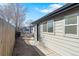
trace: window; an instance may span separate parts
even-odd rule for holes
[[[47,22],[46,22],[44,23],[43,24],[43,32],[47,32]]]
[[[43,32],[53,32],[53,20],[49,20],[51,21],[45,22],[43,24]]]
[[[53,20],[49,20],[51,21],[48,21],[48,32],[53,32]]]
[[[73,34],[77,35],[77,14],[73,14],[75,15],[70,15],[65,17],[65,34]]]

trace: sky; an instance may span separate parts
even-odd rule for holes
[[[31,22],[35,21],[49,13],[53,11],[58,8],[59,8],[65,4],[66,3],[20,3],[25,9],[26,7],[26,20],[24,22],[25,25],[27,21],[30,22],[31,20]],[[0,4],[0,5],[4,5],[5,4]]]
[[[49,13],[53,11],[58,8],[59,8],[65,4],[63,3],[23,3],[22,6],[25,6],[23,7],[27,8],[26,14],[26,18],[25,22],[29,21],[27,20],[31,21],[35,21]]]

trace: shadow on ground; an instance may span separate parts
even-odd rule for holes
[[[35,48],[40,51],[40,54],[41,52],[43,56],[45,56],[37,47],[30,45],[27,41],[26,43],[27,39],[26,41],[24,39],[20,38],[21,39],[17,39],[15,43],[15,45],[13,51],[13,56],[41,56],[39,54],[35,49]]]

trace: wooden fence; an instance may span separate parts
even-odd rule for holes
[[[10,24],[4,20],[0,19],[0,55],[4,56],[11,55],[12,55],[12,53],[15,41],[15,27],[14,27]]]

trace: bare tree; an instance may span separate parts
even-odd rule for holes
[[[22,5],[21,7],[21,4],[17,3],[8,3],[8,4],[3,6],[3,7],[0,8],[0,12],[2,17],[8,20],[8,22],[13,21],[14,22],[16,26],[16,30],[18,30],[18,27],[19,29],[21,25],[25,19],[26,13],[26,7],[25,9]]]

